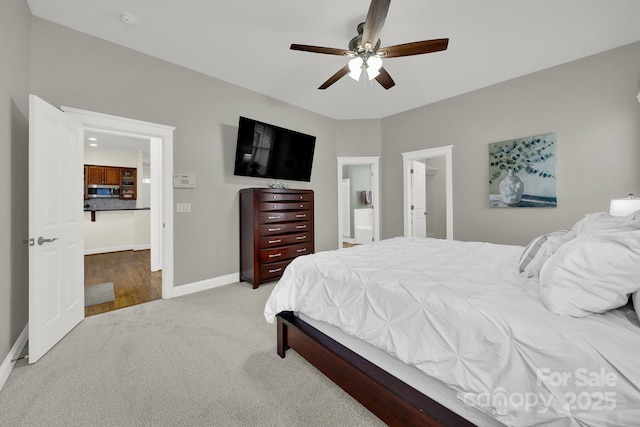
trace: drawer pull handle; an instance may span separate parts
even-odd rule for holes
[[[274,254],[269,254],[269,256],[268,254],[269,258],[273,258],[282,256],[282,253],[278,253]]]
[[[273,199],[277,199],[277,196],[275,195],[274,194]]]
[[[268,216],[268,219],[278,219],[281,217],[279,216]]]
[[[304,252],[308,249],[304,248],[301,248],[303,249],[297,249],[296,252],[299,253]]]
[[[277,208],[277,205],[273,205],[273,208]]]
[[[304,225],[300,225],[296,226],[296,229],[304,229],[308,226]]]
[[[303,206],[303,204],[300,204],[300,208],[304,207]]]
[[[278,272],[282,270],[282,268],[278,268],[276,269],[270,269],[269,270],[268,269],[269,273],[273,273]]]
[[[296,240],[302,240],[307,238],[307,237],[305,234],[304,236],[300,236],[296,237]]]
[[[300,199],[304,199],[303,198],[302,194],[301,196],[299,196]]]
[[[279,228],[269,228],[268,231],[271,232],[276,231],[280,231],[283,229]]]
[[[297,213],[296,218],[306,218],[306,214],[298,214]]]
[[[281,243],[282,240],[280,239],[276,240],[269,240],[268,243],[271,244],[277,243]]]

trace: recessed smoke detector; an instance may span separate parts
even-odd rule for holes
[[[132,25],[136,23],[137,23],[137,18],[134,16],[128,13],[122,13],[120,16],[121,21],[127,24]]]

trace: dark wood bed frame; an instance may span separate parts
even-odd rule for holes
[[[474,424],[436,402],[329,337],[298,318],[291,312],[282,312],[277,315],[277,354],[284,359],[286,350],[290,348],[294,350],[373,413],[390,426],[449,426],[454,427],[474,426]]]

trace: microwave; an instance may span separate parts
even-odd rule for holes
[[[120,185],[90,184],[87,187],[88,198],[120,198]]]

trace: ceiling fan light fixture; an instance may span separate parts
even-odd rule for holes
[[[382,66],[382,59],[377,56],[372,56],[367,59],[367,67],[366,69],[369,80],[372,80],[380,74],[380,69]]]
[[[362,66],[364,62],[362,58],[358,56],[349,61],[348,65],[350,70],[349,77],[357,81],[360,79],[360,75],[362,74]]]

